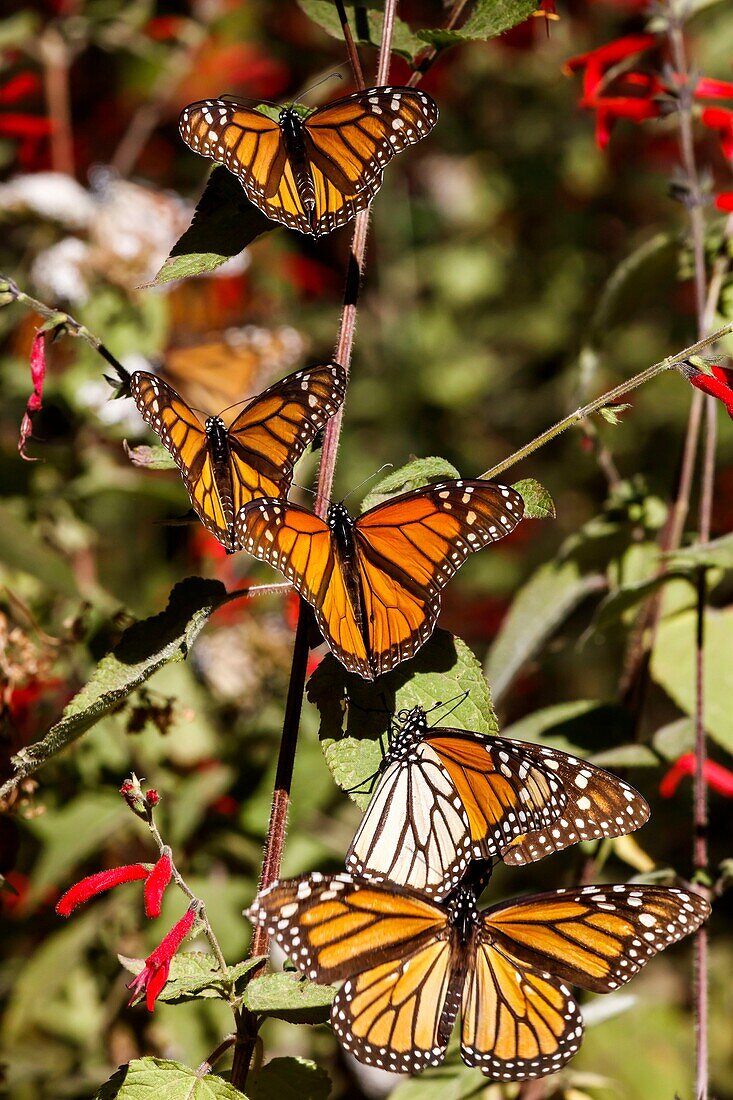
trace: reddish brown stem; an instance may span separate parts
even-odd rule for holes
[[[53,170],[73,176],[75,169],[69,86],[70,54],[67,45],[59,31],[51,25],[45,31],[39,43],[39,51],[43,67],[43,76],[46,102],[51,125],[51,159]]]
[[[362,89],[366,87],[360,61],[344,6],[343,0],[334,0],[335,5],[340,21],[349,59],[357,88]]]

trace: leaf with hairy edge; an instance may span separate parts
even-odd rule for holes
[[[308,698],[318,708],[320,716],[320,736],[326,762],[336,782],[363,810],[369,802],[368,780],[376,771],[381,761],[391,718],[395,713],[420,705],[429,710],[439,702],[452,704],[433,711],[429,721],[488,734],[499,733],[489,690],[479,662],[466,644],[446,631],[437,630],[414,659],[380,678],[376,686],[349,672],[330,654],[324,659],[308,683]]]
[[[254,979],[246,988],[243,998],[243,1005],[253,1013],[294,1023],[318,1024],[326,1022],[330,1015],[330,1007],[337,990],[332,986],[322,985],[286,972],[268,974]]]
[[[124,441],[124,448],[127,456],[132,464],[137,467],[157,470],[166,469],[176,469],[176,464],[173,458],[165,447],[161,445],[142,445],[131,447]]]
[[[583,575],[576,561],[569,560],[564,562],[551,562],[540,567],[519,592],[502,624],[490,650],[485,669],[495,702],[504,695],[522,666],[535,655],[543,644],[589,593],[602,591],[606,586],[605,577],[598,575]]]
[[[265,956],[254,957],[227,968],[225,975],[220,972],[216,958],[212,955],[202,952],[178,952],[171,961],[169,977],[157,1000],[170,1003],[182,1003],[200,998],[216,997],[226,999],[232,987],[239,993],[246,986],[247,981],[265,960]],[[121,965],[132,974],[138,974],[145,966],[144,960],[117,955]]]
[[[216,580],[191,577],[177,584],[170,593],[168,605],[165,611],[148,619],[135,623],[126,629],[112,652],[102,659],[88,682],[66,707],[61,718],[42,740],[23,749],[12,758],[16,778],[29,775],[98,722],[162,667],[185,659],[195,639],[213,611],[227,601],[228,594],[224,585]]]
[[[532,477],[515,483],[512,487],[521,495],[524,502],[524,519],[533,519],[556,518],[556,511],[554,501],[548,490]]]
[[[359,45],[367,45],[378,47],[381,41],[384,12],[384,0],[345,0],[344,6],[354,41]],[[298,0],[299,6],[307,16],[327,33],[343,43],[343,30],[333,0]],[[396,17],[392,43],[392,52],[410,61],[423,49],[425,44],[418,35],[413,34],[407,24]]]
[[[733,607],[724,610],[708,609],[705,615],[704,681],[705,713],[705,727],[711,739],[729,752],[733,752],[733,726],[730,715],[733,692]],[[651,661],[651,675],[686,715],[693,716],[695,712],[695,666],[694,655],[696,648],[697,612],[692,610],[680,613],[664,620],[660,625]]]
[[[238,179],[222,166],[216,166],[211,173],[195,212],[191,225],[174,246],[151,285],[159,285],[178,279],[193,277],[212,271],[232,257],[237,255],[262,233],[278,228],[278,223],[267,218],[248,200]]]
[[[538,0],[477,0],[468,19],[457,30],[435,29],[417,31],[418,38],[439,47],[444,47],[471,40],[486,40],[497,36],[530,17],[538,7]]]
[[[151,1096],[158,1100],[244,1100],[244,1094],[229,1083],[212,1074],[199,1075],[196,1070],[172,1060],[144,1057],[133,1061],[121,1067],[95,1094],[95,1100],[150,1100]]]
[[[331,1090],[331,1081],[326,1071],[310,1060],[300,1057],[278,1057],[268,1062],[253,1079],[249,1079],[247,1084],[249,1100],[318,1100],[327,1100]]]
[[[460,477],[458,470],[450,463],[441,457],[432,456],[414,460],[387,475],[369,492],[362,502],[360,511],[364,512],[383,503],[391,497],[425,486],[434,481],[456,479]]]

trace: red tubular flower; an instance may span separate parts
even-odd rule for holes
[[[567,75],[585,69],[590,65],[598,67],[603,71],[633,55],[644,51],[656,43],[656,36],[648,34],[639,34],[626,36],[612,41],[584,54],[574,56],[566,61],[563,66],[563,72]]]
[[[12,103],[27,96],[40,91],[42,86],[39,77],[35,74],[25,71],[14,76],[0,88],[0,104]]]
[[[116,886],[129,882],[147,878],[150,872],[143,864],[133,864],[118,867],[97,873],[78,882],[62,895],[56,906],[56,912],[62,916],[69,916],[72,911],[81,904],[102,893]]]
[[[715,199],[715,205],[718,210],[725,213],[733,213],[733,192],[722,192],[717,195]]]
[[[716,131],[719,137],[724,155],[729,159],[733,159],[733,110],[719,107],[709,107],[702,110],[701,119],[703,124]]]
[[[163,895],[171,879],[172,873],[172,861],[168,853],[161,856],[146,879],[144,890],[144,902],[146,917],[153,918],[160,916]]]
[[[712,375],[702,372],[692,364],[686,363],[681,366],[682,372],[694,387],[705,393],[713,396],[723,402],[730,416],[733,420],[733,369],[723,367],[715,365],[711,366]]]
[[[695,98],[733,98],[733,82],[725,81],[702,77],[697,80],[694,92]]]
[[[19,452],[22,458],[28,461],[36,461],[26,454],[26,445],[32,430],[31,414],[42,409],[42,395],[46,369],[45,348],[46,332],[38,331],[35,335],[31,350],[30,359],[31,379],[34,387],[33,392],[28,399],[25,413],[21,425],[18,447]]]
[[[638,123],[660,115],[660,105],[654,97],[664,88],[656,75],[639,72],[623,73],[614,83],[614,90],[635,93],[630,95],[607,95],[599,94],[607,70],[627,58],[651,47],[657,41],[653,35],[631,35],[615,40],[587,53],[570,58],[562,68],[567,75],[583,70],[583,86],[579,106],[596,111],[596,145],[603,150],[608,145],[613,124],[617,119],[626,118]]]
[[[141,994],[145,993],[147,1010],[153,1012],[155,1002],[167,981],[172,959],[194,924],[196,913],[196,908],[189,908],[182,918],[177,922],[154,951],[146,959],[144,967],[127,986],[132,992],[132,997],[128,1003],[133,1004]]]
[[[661,782],[659,788],[660,796],[667,798],[672,797],[676,791],[683,777],[687,775],[694,775],[696,768],[695,754],[691,752],[680,757],[664,777]],[[733,797],[733,772],[722,766],[710,760],[706,760],[704,766],[704,779],[710,788],[727,797]]]

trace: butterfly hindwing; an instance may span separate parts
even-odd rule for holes
[[[505,952],[540,970],[547,969],[563,980],[595,992],[610,992],[631,979],[651,957],[696,929],[709,916],[710,906],[700,895],[674,888],[639,885],[604,885],[557,891],[534,896],[488,910],[483,916],[486,934]]]

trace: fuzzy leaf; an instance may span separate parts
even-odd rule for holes
[[[441,457],[432,456],[414,460],[387,475],[369,492],[362,502],[360,511],[364,512],[383,503],[391,497],[425,486],[434,481],[455,479],[461,476],[453,465]]]
[[[384,0],[345,0],[344,6],[354,41],[359,45],[379,46],[382,34]],[[298,4],[308,17],[330,35],[343,43],[343,31],[333,0],[298,0]],[[424,43],[419,36],[413,34],[407,24],[398,18],[395,20],[392,47],[394,53],[410,61],[424,48]]]
[[[172,1060],[144,1057],[133,1061],[121,1067],[95,1094],[95,1100],[149,1100],[154,1097],[158,1100],[243,1100],[244,1094],[222,1079],[211,1074],[199,1076],[196,1070]]]
[[[273,1059],[264,1066],[251,1084],[248,1080],[248,1095],[251,1100],[327,1100],[331,1090],[331,1081],[326,1071],[310,1060],[300,1057],[281,1057]]]
[[[561,563],[551,562],[540,567],[518,593],[491,647],[485,668],[495,703],[502,697],[523,665],[528,661],[588,594],[605,587],[605,579],[595,575],[583,575],[575,561],[570,560]]]
[[[237,255],[257,237],[263,233],[277,228],[278,223],[267,218],[248,200],[238,179],[222,166],[216,166],[211,173],[195,212],[191,225],[174,246],[151,285],[159,285],[178,279],[196,276],[212,271],[232,257]]]
[[[435,29],[418,31],[418,37],[423,40],[439,47],[443,47],[470,40],[487,40],[502,33],[531,16],[538,6],[537,0],[478,0],[466,22],[456,30]]]
[[[142,445],[130,447],[125,440],[124,445],[125,451],[132,464],[137,467],[157,470],[166,469],[176,469],[176,463],[166,448],[161,445]]]
[[[182,1003],[200,998],[215,997],[226,998],[231,987],[238,985],[238,992],[247,983],[241,981],[264,963],[264,956],[254,957],[227,968],[226,976],[220,974],[215,956],[202,952],[179,952],[172,958],[169,979],[156,1000],[171,1003]],[[119,962],[130,972],[136,975],[144,968],[144,960],[118,955]]]
[[[41,741],[21,750],[12,760],[17,776],[27,776],[80,736],[113,710],[137,688],[166,664],[185,660],[195,639],[213,611],[226,601],[227,593],[223,584],[215,580],[192,577],[178,583],[171,591],[167,608],[164,612],[128,627],[111,653],[102,659],[88,682],[66,707],[61,718]]]
[[[377,686],[349,673],[331,654],[324,659],[309,681],[308,696],[320,712],[320,736],[326,762],[337,784],[348,793],[361,808],[365,808],[370,798],[368,790],[353,791],[375,773],[381,761],[390,718],[398,711],[420,705],[429,710],[438,702],[459,702],[455,709],[435,710],[435,721],[443,725],[442,715],[449,713],[445,723],[485,734],[499,733],[489,690],[479,662],[463,641],[442,630],[437,630],[414,659],[380,678]]]
[[[626,410],[632,406],[628,403],[620,403],[601,407],[598,411],[603,418],[608,423],[615,426],[621,424],[621,414]]]
[[[524,503],[524,519],[533,519],[556,518],[556,511],[554,502],[548,490],[532,477],[515,483],[512,487],[522,496]]]
[[[246,988],[242,1003],[253,1012],[293,1023],[317,1024],[326,1022],[330,1014],[330,1007],[336,992],[334,987],[315,983],[290,972],[268,974],[254,979]]]

